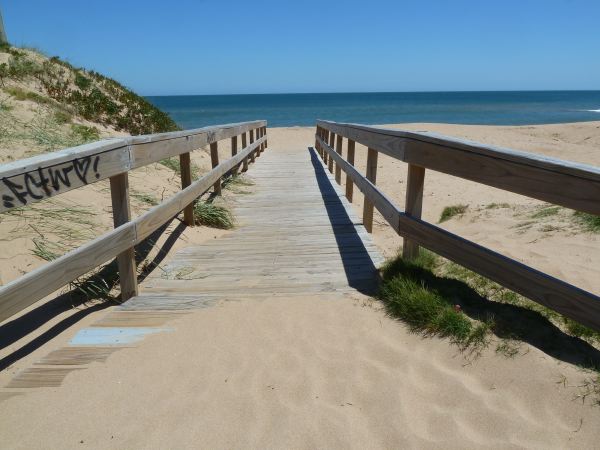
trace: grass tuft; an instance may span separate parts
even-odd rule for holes
[[[440,217],[439,222],[440,223],[444,222],[458,215],[464,214],[468,208],[468,205],[460,204],[445,207]]]
[[[404,260],[400,257],[386,264],[382,270],[383,281],[379,293],[379,297],[383,302],[389,314],[407,323],[413,332],[421,332],[427,335],[437,335],[443,337],[447,337],[464,348],[474,348],[487,345],[487,339],[492,323],[483,322],[475,325],[462,311],[455,297],[435,287],[433,281],[435,277],[431,270],[437,265],[437,258],[429,252],[423,252],[418,257],[410,261]]]
[[[530,217],[534,219],[539,218],[544,218],[556,215],[560,212],[561,208],[560,206],[546,206],[539,209],[534,213],[530,216]]]
[[[234,220],[230,211],[226,208],[215,204],[211,202],[204,202],[198,201],[194,206],[194,220],[196,224],[203,225],[214,228],[226,229],[230,229],[234,227]]]
[[[600,217],[592,214],[576,211],[573,215],[578,222],[588,231],[595,233],[600,233]]]

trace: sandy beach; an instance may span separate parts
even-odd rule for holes
[[[134,348],[123,348],[111,354],[105,362],[94,362],[85,370],[70,372],[60,387],[35,389],[13,396],[0,397],[0,434],[5,448],[480,448],[591,448],[598,447],[600,408],[580,395],[592,375],[525,342],[513,359],[495,353],[493,344],[477,357],[465,354],[447,340],[412,334],[405,325],[387,316],[378,302],[357,294],[327,299],[307,297],[265,297],[223,302],[167,322],[170,331],[150,336]],[[468,206],[465,213],[440,224],[444,228],[599,295],[600,235],[585,231],[565,209],[550,216],[532,218],[545,203],[434,172],[426,172],[423,219],[437,224],[444,207],[460,204]],[[429,131],[600,166],[600,121],[574,124],[510,127],[422,124],[387,125],[395,128]],[[66,343],[81,328],[108,314],[113,307],[100,308],[92,304],[62,311],[33,332],[1,350],[0,358],[5,358],[45,333],[44,345],[37,346],[0,373],[1,386],[17,373]],[[7,263],[0,268],[3,283],[44,262],[30,252],[35,231],[20,225],[19,246],[2,241],[0,249]],[[179,180],[157,164],[134,174],[130,182],[139,193],[152,193],[157,199],[176,191]],[[403,208],[407,165],[380,154],[377,185]],[[269,153],[286,146],[314,146],[314,127],[269,128]],[[59,197],[69,205],[96,205],[109,210],[110,196],[101,182]],[[376,213],[373,239],[387,258],[396,255],[403,242]],[[230,233],[201,227],[182,231],[163,261],[188,242],[200,243]],[[201,173],[209,169],[208,149],[200,149],[194,157]],[[364,174],[367,149],[357,145],[356,165]],[[89,233],[98,235],[111,226],[108,213]],[[73,322],[56,334],[49,331],[71,317]],[[362,212],[362,195],[355,193],[356,212]],[[135,214],[149,207],[140,201],[134,206]],[[227,144],[220,147],[222,160],[230,153]],[[9,231],[16,224],[3,222],[0,231]],[[176,222],[166,232],[172,234]]]

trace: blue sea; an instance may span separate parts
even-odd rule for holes
[[[184,129],[260,119],[267,119],[269,126],[311,126],[318,119],[368,124],[426,122],[464,124],[505,125],[521,125],[574,122],[600,120],[600,91],[517,91],[513,92],[446,92],[400,93],[353,93],[297,94],[217,95],[164,96],[152,96],[147,99],[167,113]]]

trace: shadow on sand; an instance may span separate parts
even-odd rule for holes
[[[80,283],[80,289],[75,288],[0,326],[0,350],[25,337],[57,316],[72,309],[86,304],[90,300],[83,292],[88,287],[93,287],[101,280],[111,287],[119,283],[116,261],[113,260],[98,272]],[[38,348],[90,314],[119,303],[117,298],[108,298],[103,301],[89,306],[85,306],[62,320],[33,339],[0,360],[0,370],[3,370],[34,351]],[[142,282],[150,273],[158,267],[185,229],[185,225],[181,221],[169,235],[153,260],[146,263],[138,276],[138,282]],[[144,261],[156,244],[158,240],[167,229],[170,223],[179,219],[172,219],[135,247],[136,263],[139,264]]]

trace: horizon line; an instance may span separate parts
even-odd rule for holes
[[[178,97],[201,96],[247,96],[270,95],[305,95],[360,94],[421,94],[444,93],[511,93],[534,92],[600,92],[600,89],[523,89],[519,90],[461,90],[449,91],[443,90],[421,91],[346,91],[314,92],[283,92],[243,93],[213,94],[143,94],[143,97]]]

